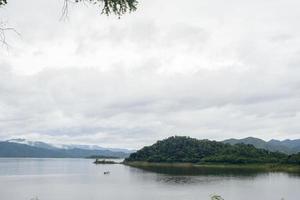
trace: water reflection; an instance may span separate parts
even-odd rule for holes
[[[174,176],[186,175],[190,176],[197,175],[210,175],[221,176],[250,177],[254,177],[259,175],[268,174],[268,172],[256,169],[236,168],[218,168],[220,167],[212,168],[203,168],[190,166],[188,167],[164,166],[141,166],[137,167],[135,166],[134,168],[150,172],[152,172],[160,174],[166,174]]]
[[[228,177],[213,176],[207,175],[209,176],[181,176],[163,175],[158,175],[155,180],[158,182],[165,184],[172,185],[203,185],[212,184],[215,182],[225,181],[228,180],[232,179],[233,177],[228,176]],[[238,179],[239,178],[235,177],[233,178]]]
[[[181,184],[179,185],[186,184],[192,184],[196,183],[195,179],[192,178],[194,177],[182,176],[157,176],[157,177],[156,181],[170,184]]]
[[[233,179],[236,180],[253,180],[258,177],[267,177],[271,173],[261,172],[257,172],[250,170],[251,171],[239,170],[235,170],[231,171],[227,169],[228,170],[218,170],[193,168],[167,167],[152,167],[146,166],[148,167],[129,167],[129,170],[134,178],[143,181],[150,181],[150,182],[154,181],[158,183],[170,185],[203,185],[212,184],[217,182],[228,181]]]
[[[157,165],[155,166],[148,166],[130,167],[131,174],[137,174],[143,181],[148,180],[155,181],[160,183],[167,184],[184,185],[189,184],[193,185],[198,184],[208,184],[216,182],[229,181],[233,179],[236,180],[245,180],[249,181],[258,178],[262,178],[266,179],[274,174],[288,176],[292,178],[299,178],[300,174],[295,172],[293,173],[280,173],[268,172],[263,170],[252,168],[222,168],[218,167],[212,168],[203,168],[191,166],[185,167],[169,166],[165,166]]]

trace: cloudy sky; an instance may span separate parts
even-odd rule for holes
[[[8,5],[0,11],[0,19],[16,29],[22,36],[7,31],[7,41],[11,47],[0,47],[0,140],[17,137],[59,143],[97,144],[108,147],[137,148],[172,135],[187,135],[201,139],[205,138],[217,140],[254,136],[267,140],[272,139],[300,138],[300,16],[298,0],[254,0],[250,1],[232,0],[223,1],[217,0],[153,0],[149,1],[141,0],[137,12],[119,19],[114,16],[107,17],[101,14],[98,7],[86,5],[70,5],[68,20],[60,20],[63,0],[10,0]]]

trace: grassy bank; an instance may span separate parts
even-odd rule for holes
[[[235,170],[233,171],[243,170],[263,172],[283,172],[296,173],[300,173],[300,165],[280,164],[223,164],[207,163],[203,164],[185,163],[161,163],[145,162],[136,161],[132,162],[124,162],[123,164],[134,167],[147,169],[148,168],[167,168],[184,169],[207,170],[211,171],[216,170],[216,171],[223,170],[228,170],[226,171]]]

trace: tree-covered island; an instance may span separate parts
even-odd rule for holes
[[[243,166],[250,165],[271,166],[279,171],[284,168],[289,168],[286,166],[291,166],[298,171],[300,168],[300,153],[291,155],[278,152],[273,152],[262,149],[255,148],[253,145],[239,144],[231,145],[220,142],[207,140],[200,140],[183,136],[174,136],[157,142],[151,146],[147,146],[136,152],[131,154],[128,158],[125,159],[124,163],[130,165],[139,165],[139,163],[158,164],[156,163],[165,164],[176,163],[181,166],[184,163],[189,163],[195,165],[223,165],[238,165]]]

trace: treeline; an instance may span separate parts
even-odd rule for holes
[[[158,142],[150,146],[145,147],[135,153],[131,154],[125,161],[129,162],[134,161],[161,162],[168,162],[205,163],[228,163],[233,164],[268,163],[300,164],[300,153],[291,155],[287,155],[279,152],[272,152],[262,149],[256,149],[253,145],[241,144],[232,145],[214,141],[204,140],[200,140],[188,137],[178,136],[174,136]]]

